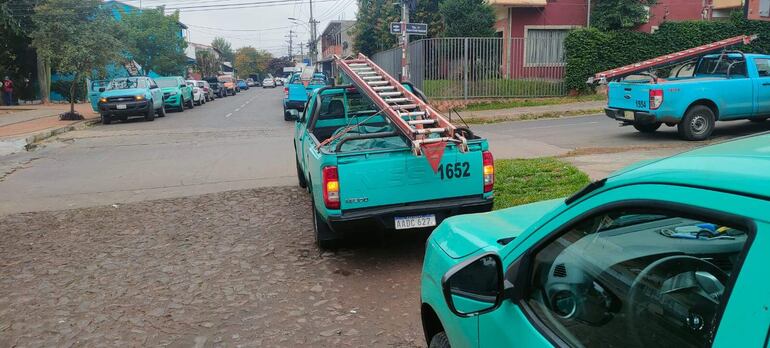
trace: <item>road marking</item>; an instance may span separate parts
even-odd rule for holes
[[[246,106],[246,103],[245,103],[241,105],[240,108],[242,108]]]
[[[233,113],[230,113],[228,114],[224,117],[228,118],[233,115],[231,114]]]
[[[233,111],[236,112],[240,111],[240,108],[238,108]]]

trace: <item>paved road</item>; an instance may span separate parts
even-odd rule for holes
[[[17,212],[74,208],[175,197],[247,188],[294,184],[296,179],[291,141],[294,124],[283,121],[281,106],[282,90],[278,89],[254,89],[180,113],[172,113],[153,122],[135,121],[104,126],[98,125],[87,130],[68,133],[58,139],[46,142],[39,150],[0,158],[0,215]],[[473,126],[474,131],[490,140],[490,146],[496,158],[564,156],[595,178],[602,177],[612,171],[638,160],[663,156],[706,143],[685,142],[678,139],[674,128],[664,127],[656,134],[640,134],[630,127],[618,127],[617,123],[600,115],[591,116],[501,123]],[[714,141],[769,129],[770,122],[759,124],[740,121],[718,125]]]

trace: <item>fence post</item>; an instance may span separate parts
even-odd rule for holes
[[[464,39],[464,59],[463,57],[464,63],[464,90],[463,95],[466,100],[468,99],[468,86],[468,73],[469,65],[468,56],[468,52],[469,46],[468,48],[469,38],[467,37],[465,38]]]

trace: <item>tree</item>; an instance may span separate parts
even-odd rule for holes
[[[43,0],[0,0],[0,73],[10,76],[16,80],[17,91],[15,95],[28,99],[35,99],[35,93],[33,86],[33,76],[37,75],[39,88],[38,92],[43,102],[47,103],[49,99],[50,85],[50,63],[37,55],[31,45],[30,33],[34,30],[35,26],[30,14],[34,13],[35,6],[43,2]]]
[[[279,58],[273,58],[269,60],[266,69],[266,73],[272,74],[274,76],[284,76],[283,67],[291,67],[295,65],[288,57],[281,57]]]
[[[443,18],[445,29],[445,36],[450,37],[491,37],[495,35],[494,25],[495,21],[495,16],[493,8],[483,0],[444,0],[439,6],[439,12]]]
[[[69,114],[64,114],[64,119],[82,119],[81,115],[75,113],[74,108],[76,89],[80,83],[109,64],[118,60],[122,45],[114,36],[115,22],[108,18],[106,13],[100,10],[100,0],[48,0],[36,7],[32,18],[36,28],[30,35],[32,39],[32,44],[37,50],[37,54],[46,60],[51,62],[51,66],[59,72],[71,76],[73,81],[71,85],[69,98],[71,106]]]
[[[221,52],[222,59],[227,62],[234,62],[235,54],[230,43],[225,39],[221,37],[217,37],[212,41],[211,46],[215,48]]]
[[[169,16],[165,16],[162,9],[146,9],[125,14],[119,24],[121,29],[120,36],[125,43],[129,59],[136,61],[146,72],[153,71],[161,75],[178,75],[184,72],[187,61],[185,51],[187,44],[181,33],[178,11]]]
[[[607,30],[628,29],[633,28],[646,21],[649,15],[649,8],[655,4],[657,0],[599,0],[595,2],[591,11],[591,25],[596,28],[602,30]]]
[[[202,76],[203,77],[209,77],[216,76],[220,70],[221,64],[214,53],[208,50],[196,50],[196,60],[198,69]]]
[[[395,46],[397,42],[397,37],[389,32],[389,28],[390,22],[400,21],[400,12],[397,6],[399,2],[392,0],[359,0],[359,9],[357,13],[357,21],[356,26],[352,30],[355,37],[353,44],[354,51],[362,53],[366,55],[372,55],[384,49],[390,48]]]

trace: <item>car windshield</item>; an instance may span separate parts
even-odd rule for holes
[[[310,81],[311,86],[312,85],[326,84],[326,82],[324,78],[316,77]]]
[[[139,78],[123,78],[117,79],[112,80],[109,86],[109,90],[131,89],[136,88],[147,88],[146,80]]]
[[[198,87],[203,87],[205,86],[203,81],[198,81],[197,84]]]
[[[171,87],[177,87],[178,85],[178,80],[173,78],[159,78],[161,79],[156,79],[156,82],[158,86],[162,88]]]

